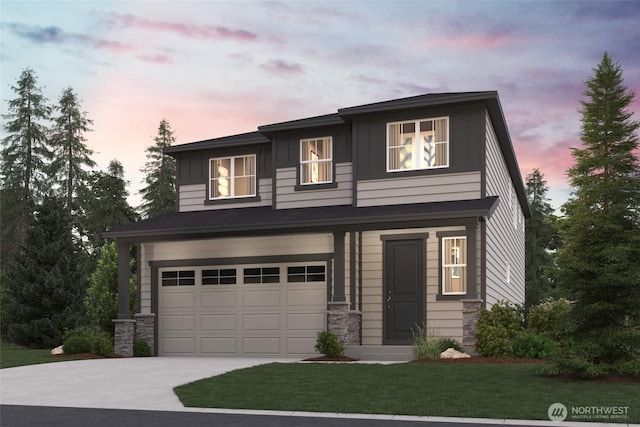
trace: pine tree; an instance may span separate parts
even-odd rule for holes
[[[526,221],[525,228],[526,245],[525,266],[525,307],[528,308],[541,302],[542,298],[550,289],[553,284],[555,265],[551,251],[557,248],[558,237],[553,214],[553,209],[547,196],[548,188],[544,176],[538,168],[526,177],[526,191],[532,214],[531,218]]]
[[[7,338],[12,342],[22,345],[38,348],[54,347],[61,344],[64,331],[78,326],[84,320],[84,310],[82,304],[85,288],[83,261],[79,252],[73,242],[69,218],[62,201],[45,195],[42,203],[37,208],[28,230],[27,237],[21,255],[12,261],[7,268],[4,277],[11,304],[3,308],[8,325]]]
[[[144,217],[149,218],[164,213],[174,211],[176,203],[176,195],[175,176],[176,170],[175,159],[163,153],[164,149],[171,146],[175,141],[175,137],[169,124],[166,119],[162,119],[158,129],[158,135],[154,138],[155,144],[146,149],[147,157],[148,161],[142,170],[146,175],[144,182],[146,185],[140,192],[144,201],[141,207]]]
[[[640,124],[632,119],[632,114],[628,109],[635,95],[623,85],[622,69],[605,53],[593,76],[586,80],[581,112],[583,148],[571,150],[575,163],[568,172],[574,192],[573,197],[563,206],[566,216],[562,223],[563,247],[559,254],[560,280],[575,304],[573,313],[575,350],[579,358],[566,359],[559,364],[571,371],[588,377],[608,372],[640,372],[640,331],[628,327],[630,316],[636,315],[640,300],[640,225],[638,219],[638,207],[640,203],[640,181],[637,176],[638,160],[634,154],[638,146],[636,131]]]
[[[47,127],[44,123],[49,120],[51,109],[37,84],[37,79],[33,70],[27,68],[21,73],[16,86],[11,87],[18,97],[8,101],[8,113],[2,115],[6,121],[4,128],[9,135],[2,140],[2,163],[1,170],[3,205],[18,197],[16,210],[9,212],[9,217],[3,217],[3,246],[14,251],[25,242],[30,211],[34,204],[47,189],[46,165],[52,156],[47,144]],[[5,231],[14,230],[15,234],[5,236]]]
[[[124,179],[124,172],[122,164],[116,160],[112,160],[108,166],[106,172],[98,171],[90,174],[86,185],[79,190],[79,205],[83,207],[80,219],[80,228],[83,234],[87,236],[90,246],[89,253],[102,245],[96,238],[98,233],[105,231],[117,226],[137,221],[139,218],[133,207],[129,205],[127,198],[129,194],[126,188],[128,183]]]
[[[75,196],[79,187],[83,186],[88,178],[88,173],[83,167],[93,167],[96,163],[89,157],[94,153],[84,144],[86,140],[84,133],[89,132],[92,121],[86,117],[86,113],[81,111],[80,103],[72,88],[68,87],[63,92],[59,100],[59,105],[56,107],[60,115],[54,119],[54,127],[51,142],[55,155],[51,168],[53,174],[57,177],[61,189],[66,198],[66,210],[71,214],[74,209]]]

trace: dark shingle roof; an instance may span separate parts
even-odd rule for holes
[[[135,223],[124,225],[103,233],[103,237],[136,240],[189,237],[209,237],[250,234],[286,233],[308,231],[325,231],[339,229],[359,230],[390,227],[393,223],[405,225],[432,220],[489,217],[497,206],[498,198],[493,196],[481,199],[355,208],[349,205],[275,210],[269,206],[233,209],[227,209],[169,213]]]

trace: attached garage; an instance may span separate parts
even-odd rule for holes
[[[326,329],[327,307],[327,262],[307,262],[301,263],[221,265],[168,267],[158,268],[158,351],[160,356],[304,356],[313,355],[317,332]]]

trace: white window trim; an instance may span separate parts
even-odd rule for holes
[[[300,185],[306,186],[307,185],[314,185],[332,183],[333,181],[333,140],[331,136],[325,136],[323,137],[300,139]],[[305,142],[316,141],[319,140],[327,140],[329,148],[329,158],[325,159],[309,160],[303,160],[303,147]],[[308,164],[314,165],[318,165],[322,163],[329,163],[329,167],[328,180],[312,182],[304,182],[303,165]]]
[[[467,240],[466,236],[452,236],[450,237],[442,237],[441,239],[442,279],[441,288],[442,295],[466,295],[467,291],[467,283],[464,283],[465,291],[461,292],[446,292],[445,279],[447,271],[447,268],[453,268],[458,267],[458,278],[464,276],[461,269],[463,268],[466,270],[467,266],[467,262],[463,263],[453,264],[447,263],[448,257],[449,254],[445,253],[446,245],[447,240]],[[461,260],[463,256],[466,258],[466,255],[461,252],[459,253]],[[453,248],[460,248],[454,246]],[[454,278],[453,274],[451,278]]]
[[[255,153],[243,155],[209,158],[209,190],[208,192],[209,200],[219,200],[238,199],[256,196],[257,186],[257,161]],[[253,158],[254,169],[252,174],[246,176],[252,177],[254,182],[252,194],[236,196],[235,193],[235,171],[235,164],[234,160],[240,158]],[[212,165],[215,160],[226,160],[230,160],[231,169],[229,174],[230,188],[230,193],[234,195],[219,197],[212,197],[213,191],[213,174]]]
[[[386,126],[386,168],[387,172],[398,172],[418,170],[424,170],[448,168],[450,160],[450,139],[449,116],[443,116],[441,117],[437,117],[423,118],[411,120],[405,120],[393,122],[388,122]],[[415,143],[413,147],[413,158],[418,159],[420,164],[419,167],[407,168],[391,169],[389,164],[390,140],[389,136],[390,130],[390,126],[411,123],[415,123],[415,137],[414,141],[419,141],[419,135],[420,131],[419,127],[419,123],[425,121],[431,121],[442,120],[442,119],[446,120],[447,132],[447,136],[446,141],[440,141],[436,143],[439,144],[446,145],[446,164],[437,166],[423,166],[423,156],[420,155],[420,148],[423,146],[419,143]]]
[[[510,284],[511,282],[511,266],[509,262],[506,263],[505,274],[505,280],[507,284]]]

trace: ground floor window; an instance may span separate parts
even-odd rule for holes
[[[441,255],[442,265],[442,293],[446,295],[466,294],[466,278],[467,274],[466,267],[466,260],[467,244],[466,237],[442,237],[442,251]]]

